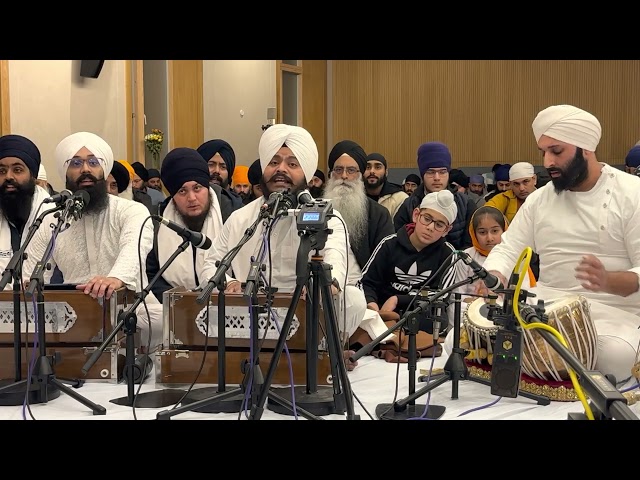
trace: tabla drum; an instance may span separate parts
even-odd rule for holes
[[[548,317],[548,324],[560,333],[566,342],[569,350],[573,353],[587,370],[595,369],[597,357],[597,336],[595,326],[591,316],[590,307],[586,298],[580,294],[555,301],[546,303],[545,312]],[[531,377],[544,380],[557,381],[569,380],[568,366],[562,358],[542,337],[535,329],[526,329],[524,337],[522,371]]]
[[[467,309],[463,313],[463,325],[461,326],[460,343],[460,347],[467,351],[466,359],[478,363],[492,363],[493,347],[495,341],[495,337],[499,327],[494,324],[489,318],[489,306],[481,296],[468,305]]]
[[[573,388],[565,361],[560,356],[535,329],[523,329],[523,341],[522,372],[520,386],[521,390],[548,397],[552,400],[565,401],[579,400]],[[566,342],[570,350],[587,370],[594,370],[597,358],[597,336],[588,301],[584,296],[576,295],[545,304],[545,313],[548,318],[548,324],[560,333]],[[493,348],[498,328],[488,317],[489,307],[484,298],[478,298],[471,303],[464,312],[460,335],[460,347],[467,351],[465,359],[470,371],[470,375],[490,380]]]

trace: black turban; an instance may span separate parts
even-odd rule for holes
[[[412,182],[416,184],[416,185],[420,185],[421,184],[421,180],[419,176],[415,174],[410,174],[405,178],[403,183],[410,182]]]
[[[387,162],[386,159],[382,154],[378,153],[372,153],[367,156],[367,161],[377,161],[383,164],[386,170],[387,166]]]
[[[41,161],[41,157],[40,152],[36,145],[30,140],[25,137],[18,135],[6,135],[1,137],[0,138],[0,159],[8,157],[15,157],[21,159],[25,164],[31,173],[32,177],[37,178]]]
[[[230,180],[234,172],[236,161],[235,153],[230,144],[223,140],[219,139],[214,139],[204,143],[196,150],[205,160],[207,162],[218,152],[223,159],[227,168],[229,179]]]
[[[324,173],[320,170],[319,169],[315,171],[314,176],[317,177],[322,180],[323,184],[325,181],[325,177]]]
[[[116,160],[113,164],[112,169],[110,173],[114,178],[117,184],[118,193],[124,192],[128,186],[131,180],[129,172],[126,167]]]
[[[163,161],[161,168],[161,180],[172,198],[186,182],[194,181],[205,187],[209,188],[209,172],[207,162],[195,149],[181,147],[174,149],[167,154]]]
[[[150,169],[148,169],[149,179],[156,178],[160,178],[160,174],[159,170],[152,168]]]
[[[149,178],[149,172],[143,164],[139,162],[135,162],[131,165],[134,170],[134,171],[144,182],[148,182]]]
[[[253,162],[248,171],[248,178],[249,182],[252,186],[259,184],[262,177],[262,171],[260,161],[260,159]]]
[[[328,162],[329,169],[332,170],[337,159],[344,154],[346,154],[353,158],[357,163],[362,174],[366,171],[367,156],[363,148],[355,142],[349,140],[345,140],[336,144],[331,151],[329,155]]]
[[[461,170],[457,169],[452,169],[449,173],[449,183],[455,183],[465,188],[468,188],[470,180],[468,176]]]

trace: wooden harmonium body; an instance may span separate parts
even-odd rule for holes
[[[241,385],[245,376],[242,366],[257,358],[262,374],[266,377],[285,318],[292,303],[292,294],[274,293],[271,310],[271,322],[267,310],[261,308],[258,317],[258,355],[251,350],[252,341],[251,320],[249,302],[242,294],[224,294],[224,336],[220,335],[218,327],[219,317],[219,301],[217,293],[212,293],[209,304],[208,332],[206,328],[207,305],[196,301],[200,293],[177,287],[164,293],[163,300],[163,348],[155,354],[156,384],[171,386],[197,384],[219,384]],[[330,384],[331,372],[325,338],[322,311],[318,316],[318,348],[307,349],[307,303],[304,298],[299,298],[285,345],[289,351],[283,350],[279,357],[275,374],[271,381],[272,385],[291,385],[289,359],[293,373],[294,385],[307,385],[307,353],[316,361],[315,384],[320,385]],[[258,295],[258,306],[265,307],[266,295]],[[218,372],[224,362],[224,380],[220,382]]]
[[[117,324],[118,313],[134,301],[134,292],[123,288],[116,291],[109,300],[95,299],[70,285],[50,287],[47,285],[44,290],[45,333],[46,355],[53,359],[53,370],[57,378],[94,380],[116,384],[121,377],[125,356],[119,353],[118,344],[125,334],[120,331],[86,375],[81,370],[89,358],[103,342]],[[17,357],[15,348],[14,325],[14,290],[0,291],[0,379],[15,379]],[[21,335],[20,362],[22,366],[22,379],[26,378],[28,364],[40,353],[39,345],[34,350],[34,338],[38,338],[35,327],[34,299],[27,295],[26,302],[22,292],[20,298],[20,325]]]

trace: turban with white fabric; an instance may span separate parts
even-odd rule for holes
[[[112,149],[102,138],[95,134],[88,132],[78,132],[68,136],[61,141],[56,148],[54,155],[58,168],[58,172],[62,180],[66,180],[66,174],[68,166],[67,161],[75,156],[79,150],[85,147],[92,152],[95,157],[100,159],[104,173],[104,179],[110,174],[114,160]]]
[[[277,124],[270,127],[262,134],[259,144],[259,149],[260,163],[263,172],[266,167],[281,147],[286,144],[291,150],[297,159],[304,173],[306,182],[311,180],[317,168],[318,162],[318,151],[316,143],[309,132],[301,127],[282,124]]]
[[[571,144],[588,151],[595,151],[601,137],[601,125],[595,116],[579,108],[569,105],[555,105],[547,108],[538,113],[532,124],[532,128],[537,143],[542,135],[544,135],[563,142]]]

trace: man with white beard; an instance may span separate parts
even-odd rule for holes
[[[332,200],[334,209],[340,212],[347,227],[351,249],[359,268],[350,269],[350,277],[359,279],[362,269],[381,240],[387,236],[395,233],[390,213],[385,207],[367,196],[363,181],[363,177],[367,164],[367,155],[361,146],[349,139],[336,144],[330,152],[328,162],[330,173],[323,196]]]

